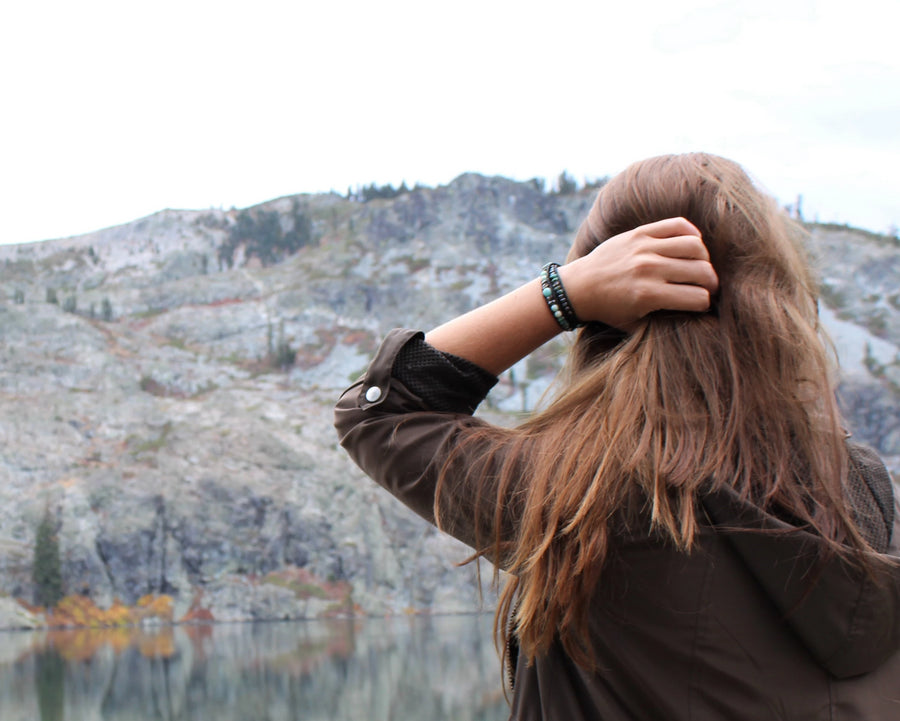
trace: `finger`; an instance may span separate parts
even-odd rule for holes
[[[718,278],[711,263],[704,260],[690,260],[678,258],[671,258],[665,260],[656,270],[665,283],[698,286],[704,288],[710,293],[715,293],[718,289]]]
[[[663,238],[654,238],[648,246],[648,250],[669,258],[679,258],[709,261],[710,257],[707,248],[699,236],[691,235],[680,235]]]
[[[705,312],[710,308],[711,300],[711,293],[705,288],[697,285],[683,284],[670,284],[663,287],[654,304],[657,310],[667,310],[693,312]]]
[[[695,225],[683,217],[675,217],[661,220],[641,226],[636,229],[657,238],[663,238],[671,236],[684,235],[695,235],[699,237],[701,234]]]

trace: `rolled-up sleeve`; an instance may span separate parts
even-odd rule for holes
[[[433,523],[435,490],[443,461],[466,431],[485,423],[471,414],[496,381],[495,377],[467,361],[444,354],[425,343],[422,332],[396,329],[387,335],[363,377],[342,394],[335,408],[335,424],[341,445],[364,472],[419,515]],[[463,524],[457,512],[450,525],[454,536],[473,546],[476,536],[473,520]],[[453,502],[449,506],[459,511],[468,504]],[[448,494],[463,493],[464,478],[459,490],[450,487]]]

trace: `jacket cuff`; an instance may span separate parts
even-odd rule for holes
[[[468,360],[439,350],[425,342],[421,336],[414,336],[399,350],[392,368],[393,376],[406,386],[408,390],[420,398],[430,410],[453,413],[472,414],[497,381],[497,377]]]
[[[424,332],[405,329],[394,329],[386,336],[363,377],[358,395],[357,406],[363,410],[382,404],[388,395],[394,361],[401,348],[414,337],[424,338]]]
[[[468,360],[438,350],[426,343],[422,331],[397,329],[391,331],[383,341],[363,378],[358,397],[358,408],[366,409],[379,405],[387,398],[392,378],[400,382],[422,402],[423,409],[440,412],[472,414],[497,381],[497,377]]]

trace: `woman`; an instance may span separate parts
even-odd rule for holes
[[[736,164],[716,156],[694,154],[650,159],[632,166],[605,185],[574,240],[566,265],[546,267],[538,280],[423,335],[412,331],[392,331],[361,381],[344,393],[335,412],[342,445],[368,474],[425,518],[461,539],[508,572],[497,616],[512,673],[513,719],[900,719],[900,565],[891,555],[896,503],[889,477],[875,454],[847,441],[834,395],[834,376],[819,334],[815,288],[793,225]],[[516,429],[497,428],[471,416],[500,373],[561,331],[578,328],[564,383],[554,402]]]

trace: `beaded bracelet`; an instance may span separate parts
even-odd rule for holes
[[[542,294],[550,310],[560,327],[565,331],[574,330],[584,325],[577,317],[566,293],[558,273],[559,265],[551,262],[546,264],[542,269],[540,276]]]

